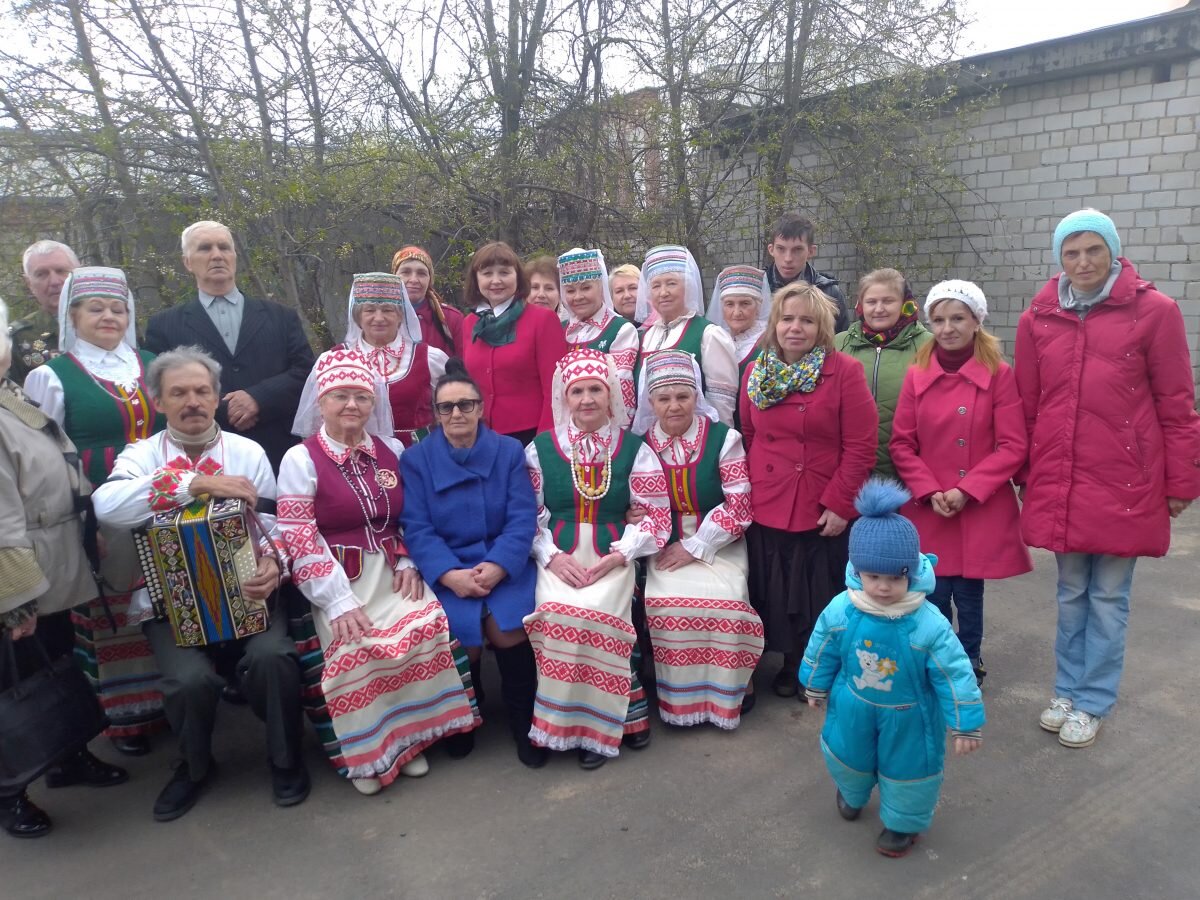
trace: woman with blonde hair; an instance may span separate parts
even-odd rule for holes
[[[766,626],[766,650],[783,653],[785,663],[771,685],[779,696],[798,696],[798,666],[816,620],[830,600],[844,589],[849,521],[857,516],[854,499],[875,463],[879,418],[860,364],[834,349],[835,306],[825,294],[804,282],[794,282],[775,293],[760,356],[748,369],[743,382],[741,416],[753,502],[753,523],[747,532],[751,601]]]
[[[633,264],[624,264],[612,270],[609,274],[609,284],[614,311],[623,318],[639,327],[641,322],[636,321],[638,284],[641,278],[641,269]]]
[[[1018,504],[1011,480],[1026,460],[1027,442],[1022,404],[1013,370],[1002,358],[997,339],[982,328],[988,312],[985,294],[973,282],[952,280],[935,285],[925,301],[925,315],[935,338],[920,348],[906,376],[896,408],[891,441],[891,458],[913,497],[900,511],[917,526],[922,550],[936,555],[937,585],[927,598],[952,622],[952,607],[957,610],[958,636],[980,682],[985,674],[981,657],[984,580],[1022,575],[1033,568],[1029,553],[1020,537]]]

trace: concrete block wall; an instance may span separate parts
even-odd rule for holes
[[[953,149],[954,169],[966,188],[954,199],[958,225],[938,225],[914,253],[894,262],[899,269],[928,270],[930,283],[941,277],[969,278],[979,283],[989,298],[991,326],[1010,354],[1018,317],[1039,288],[1058,270],[1050,250],[1053,228],[1065,214],[1089,206],[1107,212],[1117,223],[1125,255],[1149,281],[1179,302],[1188,332],[1195,372],[1200,376],[1200,104],[1200,46],[1189,58],[1163,65],[1143,54],[1118,70],[1073,74],[1070,70],[1005,89]],[[715,266],[760,260],[766,223],[760,211],[744,214],[732,229],[720,229],[708,247]],[[807,209],[800,208],[820,224],[818,267],[839,277],[850,296],[864,265],[851,239],[829,223],[822,223],[819,208]],[[758,161],[748,158],[742,162],[748,178]],[[920,296],[931,284],[916,283],[913,288]],[[931,122],[930,129],[946,127],[946,122]],[[904,217],[892,214],[900,227]]]

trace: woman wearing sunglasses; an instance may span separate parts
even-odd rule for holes
[[[477,691],[484,637],[493,648],[501,677],[501,691],[520,761],[533,769],[545,764],[548,751],[531,745],[529,738],[537,680],[533,654],[521,621],[533,611],[536,569],[530,550],[538,527],[535,495],[520,442],[491,430],[484,422],[483,395],[460,360],[452,358],[435,387],[433,409],[437,423],[427,438],[400,456],[400,469],[406,497],[400,516],[408,552],[443,604],[454,635],[467,650]]]

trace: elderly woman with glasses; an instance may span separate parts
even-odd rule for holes
[[[429,771],[422,752],[441,738],[470,732],[479,723],[469,692],[469,678],[458,669],[448,618],[409,555],[396,522],[405,500],[397,469],[402,446],[393,436],[383,388],[366,359],[356,351],[334,350],[321,355],[310,378],[317,405],[300,413],[296,429],[308,437],[286,454],[279,470],[278,532],[293,562],[293,581],[313,605],[313,621],[322,651],[320,684],[336,741],[325,744],[332,761],[362,794],[374,794],[403,774],[414,778]]]
[[[537,525],[535,496],[521,445],[515,439],[497,434],[482,421],[484,413],[481,392],[460,361],[454,358],[436,387],[434,409],[439,423],[427,438],[400,457],[406,500],[400,515],[408,549],[414,562],[429,581],[450,619],[451,631],[467,651],[477,692],[484,639],[493,649],[501,677],[501,691],[520,761],[533,769],[546,764],[547,752],[529,743],[536,683],[534,657],[521,620],[534,610],[536,566],[530,554]]]

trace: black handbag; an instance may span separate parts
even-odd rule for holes
[[[77,667],[69,654],[52,663],[36,634],[24,639],[43,663],[24,679],[20,679],[12,634],[6,631],[0,641],[0,678],[6,686],[0,693],[0,789],[22,789],[64,758],[81,749],[108,726],[109,722],[84,672]]]

